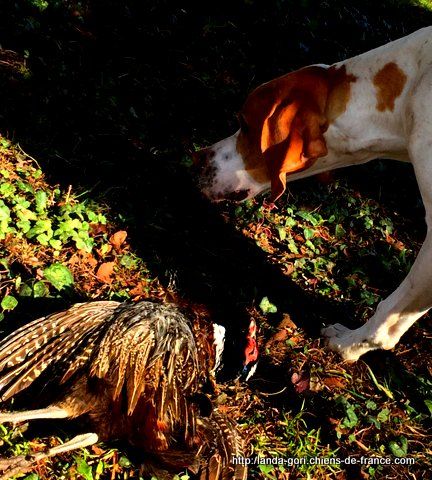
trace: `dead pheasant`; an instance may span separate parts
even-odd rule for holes
[[[224,328],[216,325],[205,333],[201,325],[193,324],[175,306],[144,301],[133,304],[124,304],[112,301],[100,301],[73,305],[70,309],[35,320],[14,332],[0,343],[0,400],[4,402],[31,385],[36,379],[44,385],[53,386],[57,393],[49,399],[44,408],[20,412],[0,413],[0,423],[45,419],[72,418],[88,414],[94,432],[78,436],[61,446],[35,455],[32,460],[4,461],[2,478],[7,478],[26,465],[58,453],[90,445],[100,440],[120,439],[159,459],[161,464],[201,471],[201,478],[222,479],[246,478],[246,468],[232,465],[232,456],[242,456],[242,441],[233,423],[215,409],[208,418],[200,413],[196,400],[204,383],[213,379],[223,350]],[[248,336],[246,364],[256,363],[255,329],[253,323]]]

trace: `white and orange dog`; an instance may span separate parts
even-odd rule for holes
[[[239,115],[240,128],[234,135],[196,153],[195,157],[200,169],[200,186],[205,195],[214,201],[226,199],[241,200],[252,197],[271,188],[271,200],[275,202],[285,190],[286,182],[310,176],[325,171],[350,165],[358,165],[377,158],[388,158],[412,163],[426,210],[427,236],[411,270],[399,287],[387,298],[379,304],[375,313],[366,324],[353,331],[338,323],[322,330],[330,346],[348,360],[355,360],[368,351],[379,348],[392,349],[406,330],[432,306],[432,27],[427,27],[405,37],[363,54],[332,65],[315,65],[306,67],[273,80],[258,87],[249,95]]]

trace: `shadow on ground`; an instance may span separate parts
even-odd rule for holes
[[[190,2],[122,1],[95,1],[49,2],[47,9],[37,8],[38,2],[7,3],[1,7],[0,40],[3,48],[16,51],[27,66],[20,71],[6,70],[1,80],[2,91],[7,92],[0,105],[0,128],[39,160],[52,181],[81,188],[92,196],[104,200],[133,226],[135,248],[165,285],[172,284],[184,297],[208,305],[221,322],[238,329],[246,324],[248,314],[246,309],[266,295],[310,333],[316,335],[322,323],[350,318],[350,306],[337,305],[304,292],[267,261],[266,255],[226,223],[217,210],[198,195],[183,164],[186,151],[225,136],[235,128],[234,114],[250,89],[265,80],[310,63],[331,63],[382,44],[430,23],[431,14],[407,2],[389,1],[377,6],[373,1],[325,2],[270,1],[264,4],[246,1],[224,2],[202,5],[199,11]],[[402,174],[396,186],[405,182]],[[400,204],[407,205],[398,195]]]

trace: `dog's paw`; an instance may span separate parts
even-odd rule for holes
[[[362,355],[373,348],[364,338],[360,329],[352,330],[338,323],[324,328],[321,330],[321,334],[325,337],[327,346],[331,349],[337,352],[347,361],[356,361]]]

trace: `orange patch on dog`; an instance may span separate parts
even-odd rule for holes
[[[253,179],[262,184],[268,182],[273,173],[269,167],[269,162],[264,162],[264,151],[283,158],[283,152],[277,153],[278,148],[282,150],[284,138],[291,137],[290,162],[285,162],[284,173],[299,171],[309,167],[315,159],[326,154],[326,146],[322,136],[329,124],[345,111],[351,95],[351,83],[356,81],[356,77],[346,72],[345,65],[338,68],[332,66],[328,69],[317,66],[306,67],[273,80],[260,86],[250,94],[241,112],[242,122],[247,128],[242,128],[237,139],[236,149],[244,161],[246,170]],[[294,162],[293,148],[297,146],[298,154]],[[302,150],[306,156],[301,156]]]
[[[378,71],[374,77],[373,82],[377,90],[376,94],[377,102],[376,109],[381,112],[387,110],[393,111],[394,109],[396,98],[400,96],[406,83],[407,77],[405,73],[399,67],[394,61],[386,64],[383,68]]]
[[[351,83],[355,82],[357,78],[354,75],[346,73],[346,66],[342,65],[340,68],[332,67],[329,68],[329,90],[328,99],[325,112],[328,122],[331,123],[338,117],[345,112],[351,95]]]
[[[244,134],[240,133],[237,140],[236,149],[241,156],[245,164],[245,169],[250,176],[257,182],[262,184],[269,181],[269,175],[268,170],[262,158],[261,152],[257,149],[257,142],[251,142],[249,138]]]

